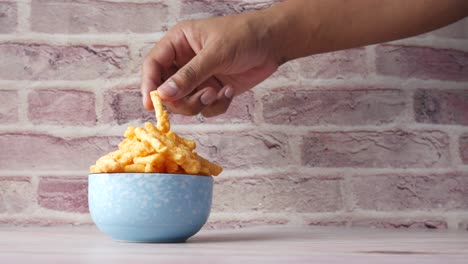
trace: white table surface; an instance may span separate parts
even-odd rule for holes
[[[43,263],[161,263],[238,263],[242,264],[253,263],[404,263],[468,263],[468,232],[393,230],[362,229],[269,227],[262,227],[228,230],[203,230],[183,244],[152,244],[115,242],[92,226],[82,227],[15,227],[1,226],[0,231],[0,264]]]

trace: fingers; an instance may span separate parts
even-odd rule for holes
[[[229,85],[227,85],[217,93],[217,100],[212,104],[204,108],[201,112],[203,116],[207,117],[211,117],[223,114],[226,112],[230,105],[234,96],[234,89]]]
[[[163,81],[162,78],[164,71],[172,66],[175,56],[175,51],[172,44],[171,45],[170,36],[168,36],[157,43],[146,57],[143,64],[142,71],[141,91],[142,93],[143,104],[146,109],[151,110],[153,109],[152,103],[149,94],[151,91],[156,90],[158,86],[162,84]]]
[[[192,96],[187,96],[183,98],[176,101],[165,103],[166,107],[168,108],[170,112],[174,113],[188,116],[192,116],[197,114],[201,112],[207,106],[205,103],[211,104],[216,100],[217,92],[216,88],[212,87],[206,87],[190,95]]]
[[[166,102],[164,103],[170,112],[174,113],[179,114],[190,116],[196,115],[200,113],[206,117],[211,117],[216,116],[222,114],[226,112],[233,98],[234,94],[233,88],[228,85],[221,89],[210,86],[204,87],[197,91],[193,94],[182,99],[171,102]]]
[[[206,107],[214,103],[217,99],[218,91],[222,89],[221,83],[214,78],[210,78],[201,85],[192,91],[192,93],[178,100],[172,101],[163,101],[164,105],[172,112],[177,114],[190,115],[195,115],[199,113]]]
[[[149,95],[150,91],[156,90],[157,86],[161,79],[161,69],[158,63],[151,59],[146,59],[143,64],[142,75],[141,88],[143,103],[144,107],[148,110],[152,110],[153,108]]]
[[[160,91],[160,95],[163,100],[170,101],[174,101],[182,98],[189,94],[197,87],[212,76],[219,66],[218,64],[219,60],[215,54],[215,52],[212,52],[209,47],[207,47],[194,57],[174,74],[171,78],[162,84],[158,89]]]

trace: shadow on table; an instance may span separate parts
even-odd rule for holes
[[[197,235],[186,242],[189,243],[210,243],[235,242],[258,241],[265,241],[286,240],[290,238],[298,238],[293,234],[288,234],[283,232],[277,233],[267,233],[264,231],[253,231],[245,232],[239,231],[238,233],[234,232],[224,233],[215,233],[217,232],[210,233],[210,232]]]

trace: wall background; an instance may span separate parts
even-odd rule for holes
[[[202,153],[225,166],[226,170],[216,181],[213,211],[207,228],[237,227],[268,224],[363,226],[402,228],[468,229],[468,19],[444,29],[401,41],[303,58],[282,66],[276,74],[252,91],[238,97],[227,114],[213,119],[172,116],[174,130],[197,140]],[[98,157],[115,148],[127,126],[153,119],[153,114],[143,111],[139,90],[139,69],[143,56],[168,28],[180,20],[233,13],[266,7],[274,1],[111,1],[89,0],[70,1],[36,0],[10,1],[0,0],[0,224],[19,225],[92,224],[87,207],[87,168]]]

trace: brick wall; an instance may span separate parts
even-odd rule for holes
[[[282,66],[276,74],[255,89],[236,98],[227,114],[212,119],[172,116],[175,130],[198,141],[203,154],[223,165],[227,169],[216,181],[213,209],[208,228],[236,227],[267,224],[357,226],[412,228],[466,229],[468,225],[468,19],[446,28],[420,36],[395,42],[303,58]],[[87,168],[98,157],[116,147],[126,126],[153,120],[153,114],[143,110],[138,86],[140,65],[145,54],[170,26],[183,19],[226,14],[267,7],[272,1],[174,1],[28,0],[16,1],[0,0],[0,224],[91,224],[87,206]]]

